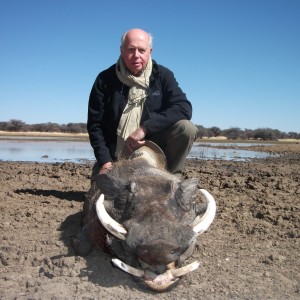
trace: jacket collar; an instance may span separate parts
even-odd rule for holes
[[[152,73],[150,77],[150,82],[154,81],[154,80],[160,76],[160,71],[158,65],[156,61],[152,59],[152,63],[153,65],[152,69]]]

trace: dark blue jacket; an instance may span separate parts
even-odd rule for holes
[[[120,118],[127,102],[129,87],[123,84],[117,77],[115,70],[115,64],[98,75],[91,90],[89,101],[87,127],[92,148],[93,147],[95,156],[100,166],[107,162],[116,160],[115,154],[117,137],[116,133]],[[152,134],[159,132],[169,127],[176,122],[183,119],[191,120],[192,114],[192,106],[179,86],[172,72],[168,69],[158,64],[153,59],[153,69],[150,78],[150,84],[148,92],[148,97],[144,105],[141,120],[141,124],[146,128],[147,132],[146,138],[150,138]]]

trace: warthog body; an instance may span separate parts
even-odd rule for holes
[[[189,179],[182,181],[177,177],[169,173],[158,162],[149,160],[141,148],[131,159],[121,161],[115,164],[107,174],[96,176],[86,200],[85,207],[87,214],[87,220],[90,240],[92,245],[109,252],[119,259],[113,261],[116,265],[126,271],[143,278],[146,284],[154,290],[161,291],[173,284],[180,276],[198,267],[198,263],[193,263],[186,269],[177,269],[192,253],[198,235],[207,229],[214,217],[215,211],[215,204],[209,204],[210,214],[209,220],[198,217],[206,207],[196,202],[198,179]],[[115,220],[104,220],[110,217]],[[207,209],[204,215],[208,213]]]

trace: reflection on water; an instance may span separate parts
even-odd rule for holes
[[[62,162],[67,161],[76,162],[80,162],[88,160],[94,160],[93,152],[91,147],[89,143],[85,142],[63,141],[17,141],[4,141],[0,140],[0,160],[9,161],[23,161],[46,162]]]
[[[252,151],[250,150],[236,149],[236,147],[262,146],[262,144],[256,143],[198,143],[194,143],[189,155],[189,158],[195,158],[221,160],[234,160],[241,161],[254,158],[264,158],[272,156],[277,156],[276,154],[272,154],[265,152]],[[216,147],[221,147],[233,147],[231,148],[223,149],[213,148]]]
[[[34,141],[22,140],[0,140],[0,160],[5,161],[19,161],[42,162],[63,162],[67,161],[74,162],[79,162],[94,161],[94,154],[89,142],[61,141]],[[221,149],[208,147],[203,144],[195,143],[192,148],[188,158],[211,159],[234,160],[245,160],[253,158],[264,158],[270,156],[269,153],[235,149]],[[225,144],[211,143],[210,146],[233,146],[231,147],[246,146],[243,143]]]

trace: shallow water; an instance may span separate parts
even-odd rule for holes
[[[7,161],[19,161],[42,162],[66,162],[64,161],[78,162],[94,160],[93,153],[92,149],[89,143],[85,142],[63,141],[26,141],[22,140],[6,141],[0,140],[0,160]]]
[[[12,140],[0,140],[0,161],[17,161],[40,162],[64,162],[68,161],[77,163],[81,162],[94,161],[94,154],[89,142],[81,141],[42,141],[31,141],[24,139],[16,139]],[[188,158],[208,159],[219,160],[238,160],[236,161],[247,160],[253,158],[265,158],[271,156],[271,154],[265,152],[261,152],[235,149],[233,148],[240,146],[246,147],[244,146],[263,145],[258,143],[253,144],[241,143],[213,143],[207,144],[203,143],[194,143]],[[212,147],[225,146],[232,146],[232,149],[224,149],[212,148]]]
[[[255,151],[249,150],[237,149],[237,147],[263,146],[265,144],[253,143],[194,143],[189,155],[189,158],[193,158],[221,160],[229,160],[242,161],[251,159],[256,158],[266,158],[272,156],[277,156],[266,152]],[[220,146],[233,147],[231,148],[223,149],[215,148]]]

